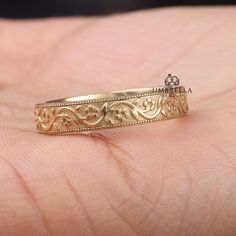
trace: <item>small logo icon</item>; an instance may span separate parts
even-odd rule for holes
[[[180,81],[179,80],[177,76],[172,76],[172,74],[168,74],[167,78],[165,80],[165,85],[169,87],[171,87],[178,86]]]

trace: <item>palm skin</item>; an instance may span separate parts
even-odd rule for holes
[[[0,21],[0,200],[0,235],[66,235],[139,236],[214,235],[228,236],[236,234],[236,143],[235,134],[236,97],[235,88],[236,34],[235,30],[236,18],[236,9],[232,7],[220,8],[184,8],[160,9],[100,18],[88,18],[54,19],[31,21]],[[189,96],[190,112],[188,116],[174,120],[141,126],[102,131],[88,135],[52,136],[35,133],[33,110],[35,103],[62,97],[121,89],[162,85],[164,79],[169,72],[179,76],[182,83],[194,91]]]

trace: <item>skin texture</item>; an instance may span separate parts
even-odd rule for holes
[[[236,84],[235,80],[236,70],[236,7],[199,8],[177,8],[157,9],[98,18],[61,18],[25,21],[0,21],[0,235],[27,236],[37,235],[126,236],[175,236],[179,235],[226,236],[236,235]],[[91,135],[49,136],[35,133],[33,108],[36,103],[63,97],[101,92],[112,90],[162,85],[164,79],[168,73],[176,74],[184,85],[191,88],[193,93],[189,95],[190,112],[188,116],[176,120],[98,132]]]

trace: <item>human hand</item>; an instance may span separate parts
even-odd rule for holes
[[[159,9],[99,18],[76,18],[21,21],[0,21],[0,223],[0,235],[70,235],[108,235],[119,236],[144,235],[170,236],[183,235],[222,235],[227,236],[236,234],[236,142],[235,135],[236,95],[235,90],[236,58],[235,7],[216,8],[179,8]],[[36,133],[34,127],[33,107],[37,103],[62,97],[96,93],[112,90],[161,85],[168,72],[178,75],[185,86],[191,88],[193,93],[189,95],[190,112],[188,116],[174,120],[141,126],[102,131],[91,135],[49,136]]]

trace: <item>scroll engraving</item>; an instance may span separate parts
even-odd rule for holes
[[[46,132],[55,132],[75,130],[87,130],[100,128],[120,126],[138,123],[150,122],[150,121],[174,118],[185,114],[188,110],[186,98],[186,94],[182,93],[167,93],[163,94],[157,94],[135,98],[131,98],[119,101],[99,101],[89,104],[85,104],[61,106],[54,106],[36,107],[35,111],[36,115],[37,128],[41,131]]]

